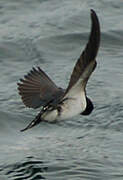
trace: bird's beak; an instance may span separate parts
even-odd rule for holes
[[[42,121],[40,112],[31,123],[25,128],[19,131],[21,131],[22,132],[27,130],[35,126],[41,122]]]

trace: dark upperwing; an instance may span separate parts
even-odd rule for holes
[[[96,66],[96,59],[95,59],[99,48],[100,42],[100,27],[98,18],[94,10],[91,10],[91,30],[89,39],[87,44],[84,50],[77,61],[77,63],[76,63],[71,76],[68,87],[67,88],[65,94],[66,94],[65,98],[67,95],[72,89],[72,87],[76,86],[77,82],[79,81],[84,86],[84,90],[85,89],[87,82],[91,74],[94,70]]]
[[[19,93],[21,96],[22,100],[25,105],[26,106],[30,108],[38,108],[41,106],[45,106],[50,102],[55,99],[59,98],[60,97],[64,94],[64,90],[56,86],[54,82],[42,71],[40,67],[36,67],[38,68],[33,68],[28,74],[24,76],[24,79],[20,79],[20,83],[18,83],[18,87]]]
[[[94,10],[91,10],[91,18],[92,22],[91,29],[90,37],[85,49],[82,53],[75,66],[72,73],[69,84],[65,92],[65,94],[62,88],[57,87],[55,83],[39,68],[41,67],[35,68],[33,68],[25,77],[24,75],[24,79],[20,79],[20,83],[18,83],[18,87],[19,93],[21,96],[23,102],[27,107],[32,108],[37,108],[41,106],[45,106],[50,102],[54,101],[55,99],[59,99],[66,95],[67,95],[74,85],[76,85],[76,84],[79,79],[81,84],[82,82],[85,87],[86,87],[87,82],[91,74],[94,70],[96,66],[96,60],[95,60],[98,50],[100,42],[100,28],[98,18]]]

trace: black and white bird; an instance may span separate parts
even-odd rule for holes
[[[79,114],[82,115],[89,115],[92,111],[94,107],[92,101],[87,97],[86,92],[86,86],[89,78],[92,73],[96,67],[96,58],[100,43],[100,27],[98,18],[94,10],[91,10],[91,30],[89,39],[87,45],[78,59],[73,70],[67,89],[63,89],[57,86],[40,67],[34,68],[26,75],[25,74],[24,79],[20,79],[18,86],[19,93],[21,96],[23,102],[27,107],[37,109],[35,108],[43,107],[39,113],[31,123],[25,128],[20,131],[24,131],[38,124],[43,121],[53,122],[70,118]]]

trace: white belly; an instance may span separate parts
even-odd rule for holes
[[[43,120],[50,122],[52,122],[56,120],[57,120],[58,114],[58,112],[55,108],[55,110],[47,112],[45,112],[42,116]]]
[[[85,94],[86,93],[82,92],[74,96],[70,97],[69,97],[65,100],[64,100],[62,105],[61,106],[60,114],[57,109],[55,109],[51,111],[46,111],[42,116],[42,117],[45,121],[52,122],[56,120],[63,120],[68,119],[75,116],[79,114],[83,111],[85,110],[86,106],[86,99]]]
[[[75,116],[79,114],[83,111],[85,110],[86,106],[86,100],[84,92],[82,95],[82,92],[80,96],[80,94],[75,97],[70,98],[64,102],[64,104],[62,106],[62,110],[58,119],[58,120],[62,120],[70,118]]]

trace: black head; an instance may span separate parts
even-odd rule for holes
[[[92,111],[94,108],[93,104],[89,98],[87,96],[86,98],[87,104],[86,109],[80,114],[83,115],[89,115]]]

